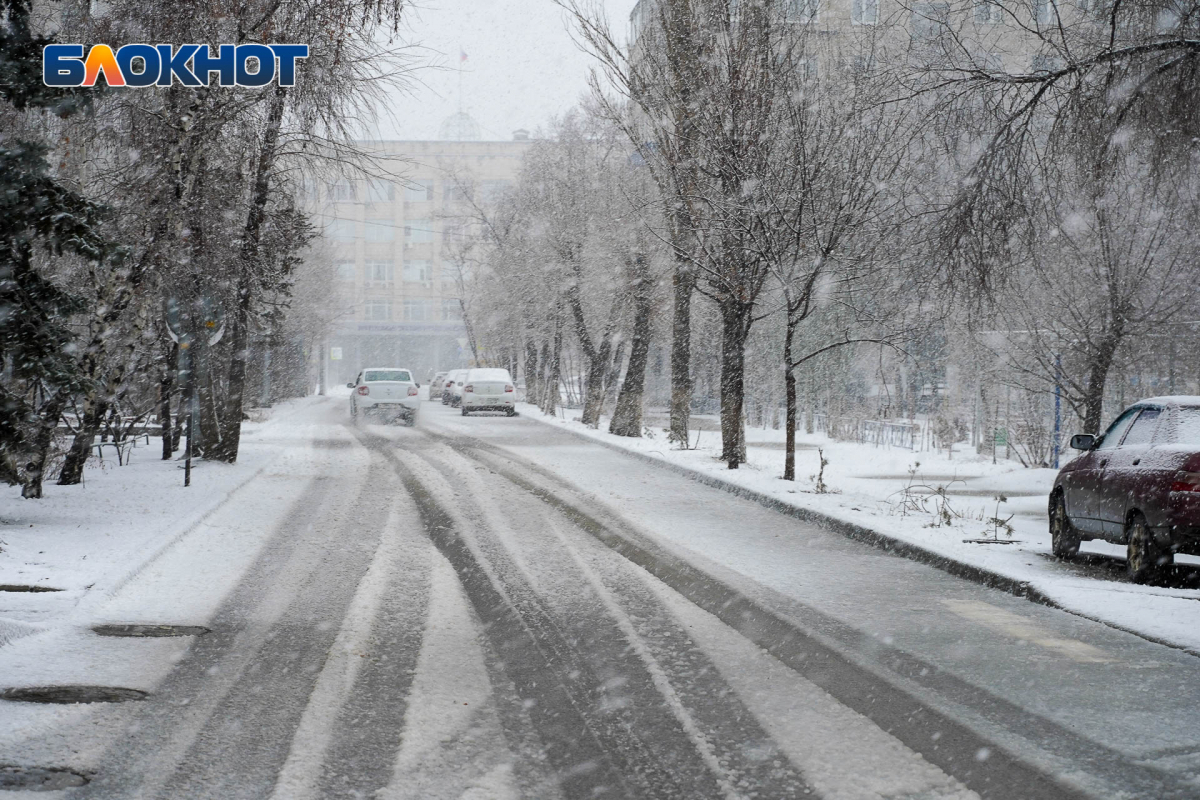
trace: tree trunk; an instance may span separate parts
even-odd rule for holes
[[[540,368],[537,344],[533,339],[528,339],[525,344],[525,353],[524,370],[526,386],[526,402],[536,402],[540,395]]]
[[[561,376],[562,336],[562,328],[561,307],[556,315],[552,347],[549,360],[547,382],[545,389],[545,397],[542,409],[545,414],[552,415],[556,413],[559,396]]]
[[[785,423],[785,463],[783,475],[784,480],[795,481],[795,448],[797,417],[797,396],[795,370],[792,353],[795,325],[789,319],[786,326],[784,345],[785,393],[786,410]]]
[[[546,402],[546,396],[548,391],[552,341],[552,337],[543,340],[540,347],[539,372],[539,391],[536,397],[535,403],[539,408],[544,410]]]
[[[673,279],[673,305],[671,367],[671,397],[669,431],[669,440],[686,446],[689,442],[690,406],[693,386],[690,370],[691,348],[690,336],[691,332],[690,311],[694,280],[690,265],[677,255]]]
[[[39,411],[36,433],[32,438],[33,449],[30,460],[25,466],[23,473],[22,497],[26,499],[41,499],[43,495],[43,480],[50,449],[53,444],[55,432],[60,418],[68,398],[64,392],[60,392],[51,398]]]
[[[1101,429],[1104,394],[1107,378],[1122,338],[1119,333],[1111,333],[1101,340],[1100,346],[1092,355],[1089,361],[1088,377],[1083,400],[1084,414],[1084,433],[1099,434]]]
[[[815,385],[815,381],[816,363],[814,361],[807,369],[807,412],[805,422],[805,429],[807,434],[811,434],[815,433],[815,419],[817,412],[817,395]]]
[[[177,363],[178,353],[178,347],[177,343],[172,343],[167,359],[164,364],[159,383],[160,405],[160,425],[162,441],[162,460],[170,460],[175,450],[171,411],[171,399],[174,389],[174,373],[172,365]]]
[[[262,229],[266,216],[266,207],[270,197],[270,171],[275,162],[278,141],[287,95],[286,87],[278,86],[272,99],[254,178],[253,191],[244,230],[236,311],[231,316],[229,349],[231,354],[228,375],[228,383],[220,415],[221,433],[219,443],[207,457],[230,463],[236,461],[240,445],[240,431],[242,421],[250,325],[255,297],[252,277],[259,267]]]
[[[616,435],[628,437],[641,437],[643,425],[642,418],[645,375],[650,347],[652,303],[651,292],[652,280],[643,274],[635,284],[633,329],[629,361],[610,425],[609,432]]]
[[[84,398],[84,414],[71,446],[66,454],[58,482],[59,485],[77,485],[82,479],[83,470],[103,418],[113,406],[112,400],[125,380],[126,374],[140,343],[146,317],[143,309],[138,307],[132,326],[122,347],[105,374],[100,375],[108,360],[106,356],[107,344],[119,315],[134,299],[133,290],[118,293],[120,308],[107,311],[94,327],[93,340],[89,347],[89,356],[85,361],[88,389]]]
[[[618,392],[617,382],[620,377],[622,362],[623,364],[626,342],[623,338],[614,349],[610,364],[605,376],[604,383],[605,388],[604,401],[605,405],[615,400]]]
[[[583,411],[581,422],[592,427],[598,426],[603,409],[605,392],[605,377],[608,372],[612,346],[612,336],[606,335],[600,346],[594,353],[588,364]]]
[[[730,469],[737,469],[739,464],[745,460],[743,419],[745,355],[745,344],[748,336],[750,322],[748,309],[736,301],[726,301],[720,309],[722,321],[721,362],[721,398],[722,460],[726,462]]]

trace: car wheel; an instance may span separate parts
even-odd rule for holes
[[[1059,492],[1052,502],[1050,514],[1050,523],[1051,547],[1053,555],[1059,558],[1071,558],[1077,554],[1081,543],[1080,535],[1071,523],[1066,513],[1064,497]]]
[[[506,410],[507,416],[511,417],[516,416],[517,411],[511,408]]]
[[[411,414],[406,417],[405,421],[406,427],[414,427],[416,423],[416,414]]]
[[[1142,584],[1155,582],[1161,578],[1165,570],[1173,561],[1173,554],[1169,549],[1162,546],[1142,515],[1135,512],[1131,517],[1126,529],[1127,541],[1127,575],[1132,582]]]
[[[461,415],[465,417],[468,416],[468,411],[467,407],[463,406],[461,408]]]

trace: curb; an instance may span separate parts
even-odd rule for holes
[[[759,504],[777,512],[882,550],[935,568],[957,577],[1022,598],[1038,604],[1074,615],[1138,637],[1200,658],[1200,652],[1192,648],[1065,607],[1037,587],[995,571],[962,562],[876,530],[817,511],[796,506],[761,492],[738,485],[692,468],[630,449],[556,424],[544,416],[525,414],[524,418],[549,426],[580,439],[669,470],[697,482]]]

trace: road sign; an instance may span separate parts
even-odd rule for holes
[[[343,356],[343,349],[340,347],[330,347],[330,360],[342,360]]]

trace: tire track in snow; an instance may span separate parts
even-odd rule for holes
[[[113,743],[104,772],[78,793],[83,797],[260,798],[269,795],[284,763],[297,725],[356,587],[369,562],[389,505],[395,480],[377,459],[371,459],[362,477],[322,478],[313,481],[276,529],[259,556],[210,622],[212,632],[196,641],[180,663],[146,703],[127,740]]]
[[[655,792],[644,785],[645,771],[658,769],[654,762],[628,763],[630,747],[641,748],[628,728],[607,724],[592,713],[603,690],[586,661],[563,635],[525,585],[515,593],[509,574],[501,581],[490,562],[468,544],[454,518],[407,464],[385,449],[410,494],[415,499],[427,532],[454,568],[506,672],[521,697],[527,701],[529,716],[540,733],[547,760],[556,774],[561,791],[566,797],[624,798],[714,797],[715,783],[707,790],[683,796],[667,781],[655,785]],[[701,775],[708,775],[706,767],[697,760]],[[694,781],[696,772],[683,777]]]
[[[813,633],[662,548],[607,508],[593,509],[576,488],[546,470],[502,448],[475,439],[426,432],[466,456],[476,460],[561,512],[571,523],[667,584],[700,608],[711,613],[850,708],[867,718],[983,797],[1024,800],[1089,797],[1077,781],[1103,792],[1126,791],[1129,797],[1191,798],[1194,791],[1165,773],[1139,765],[1044,718],[1030,713],[915,657],[872,641],[864,648],[865,635],[806,607],[804,613],[820,623],[821,634]],[[963,704],[955,714],[929,704],[912,690],[917,687],[934,689],[941,697]],[[850,654],[872,651],[886,670],[895,672],[895,678],[885,678]],[[977,714],[1003,728],[1003,736],[993,736],[963,721]],[[1017,755],[1019,742],[1011,733],[1034,742],[1034,761]],[[1073,768],[1051,768],[1043,751],[1065,759]]]
[[[541,504],[503,479],[480,473],[480,465],[449,450],[423,450],[418,454],[436,470],[431,477],[452,475],[464,498],[453,504],[466,535],[482,553],[506,588],[520,588],[578,652],[578,680],[601,689],[587,700],[598,723],[628,731],[634,747],[623,741],[625,761],[646,784],[651,796],[723,796],[730,799],[756,795],[777,798],[812,795],[812,790],[760,727],[702,655],[678,671],[655,659],[621,610],[563,539],[547,526]],[[682,674],[693,667],[710,675],[701,692],[690,693],[686,704],[673,686],[689,683]],[[663,653],[679,665],[680,652]]]
[[[410,530],[409,520],[416,511],[406,497],[396,497],[379,546],[357,590],[293,738],[289,756],[275,785],[271,800],[308,800],[312,798],[367,797],[390,780],[392,755],[398,746],[426,608],[429,562],[433,549],[426,539]]]

